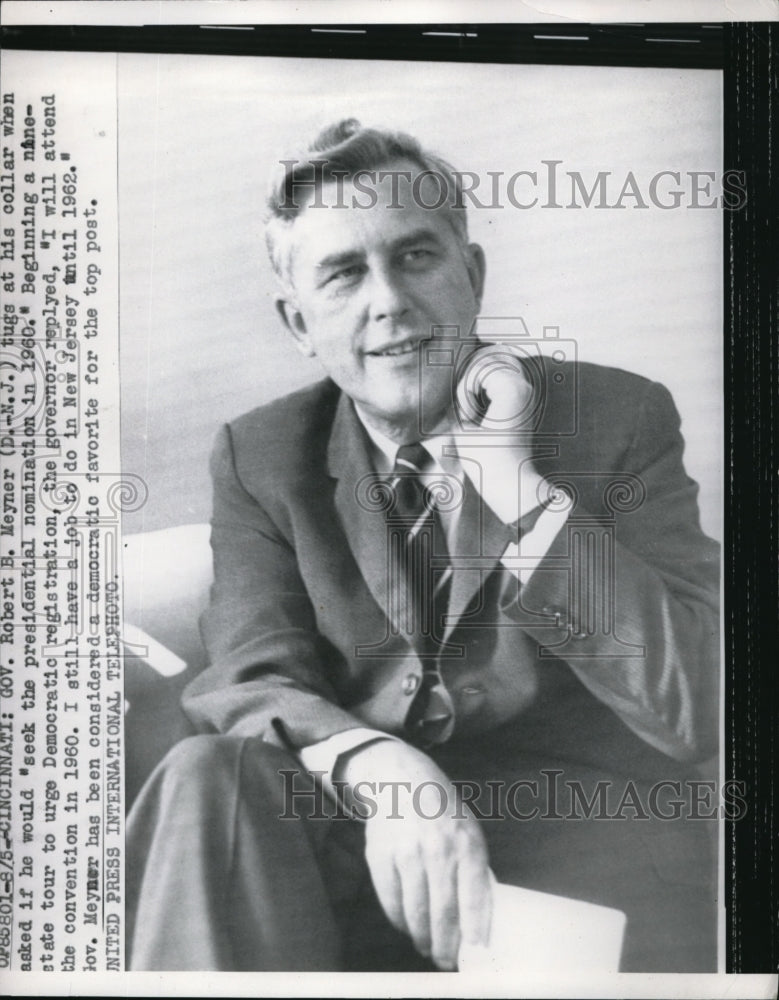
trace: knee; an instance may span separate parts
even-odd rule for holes
[[[282,768],[300,766],[294,758],[283,750],[258,738],[234,736],[219,734],[200,734],[184,738],[170,750],[158,767],[167,781],[178,780],[186,783],[194,779],[219,779],[242,769],[247,759],[251,762],[252,769],[272,773]]]
[[[228,737],[220,735],[201,734],[187,737],[176,744],[163,759],[160,766],[168,774],[187,776],[201,773],[205,770],[219,767],[230,757],[235,741]]]
[[[170,813],[185,815],[216,812],[230,814],[238,802],[248,802],[253,809],[260,801],[265,811],[279,816],[285,809],[287,781],[284,774],[302,774],[301,765],[287,752],[258,738],[204,734],[189,737],[176,744],[159,765],[148,781],[133,812],[141,811],[150,801]]]

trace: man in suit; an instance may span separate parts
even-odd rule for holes
[[[324,131],[302,158],[286,160],[269,202],[268,246],[279,281],[278,313],[303,353],[321,360],[326,381],[239,417],[220,432],[212,458],[214,587],[203,627],[212,665],[186,691],[184,708],[204,734],[181,743],[158,768],[135,806],[128,825],[128,918],[132,968],[152,969],[455,968],[460,943],[483,944],[489,936],[492,878],[624,909],[629,917],[622,969],[713,971],[716,953],[712,835],[712,804],[703,809],[696,765],[716,752],[718,689],[717,552],[699,528],[695,485],[684,473],[678,415],[665,388],[629,373],[540,355],[512,329],[506,343],[485,343],[474,336],[485,274],[485,254],[469,240],[458,176],[410,137],[343,122]]]

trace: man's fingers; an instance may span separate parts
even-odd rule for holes
[[[481,348],[469,359],[464,375],[457,388],[458,413],[461,425],[467,430],[483,427],[502,433],[521,430],[525,426],[528,409],[533,398],[533,387],[525,372],[515,347],[495,343]]]
[[[460,930],[458,916],[458,893],[456,881],[457,877],[456,869],[452,863],[445,865],[431,865],[428,875],[428,881],[430,900],[430,927],[432,943],[431,956],[439,967],[446,970],[452,970],[456,968],[460,939]]]
[[[459,924],[462,940],[468,944],[487,945],[490,933],[492,910],[492,886],[493,878],[484,858],[468,855],[461,862],[458,869],[457,889],[458,893]]]
[[[375,891],[384,912],[391,924],[398,930],[409,935],[410,930],[406,922],[404,911],[400,877],[390,858],[379,858],[366,852],[369,867]]]
[[[432,949],[431,917],[428,876],[420,857],[411,864],[404,864],[399,874],[399,878],[401,885],[402,903],[406,926],[416,948],[424,957],[430,957]]]
[[[441,969],[455,969],[461,940],[486,944],[489,931],[491,897],[488,855],[483,836],[474,817],[441,817],[434,820],[408,815],[401,824],[388,821],[380,814],[367,821],[365,852],[377,897],[390,923],[409,936],[420,954],[431,956]],[[422,761],[438,781],[447,779],[425,757]],[[417,767],[420,755],[411,754],[410,764]]]
[[[396,860],[390,851],[367,848],[366,856],[377,897],[390,923],[397,929],[411,937],[417,950],[428,958],[431,953],[430,911],[427,876],[421,856]]]

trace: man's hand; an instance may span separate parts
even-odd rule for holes
[[[531,511],[545,499],[549,487],[534,467],[530,438],[538,402],[534,397],[534,389],[514,349],[501,344],[480,347],[469,359],[465,376],[457,386],[458,425],[469,433],[454,432],[455,443],[465,471],[481,495],[501,520],[509,524]]]
[[[420,751],[401,741],[384,740],[360,749],[349,755],[338,774],[353,788],[368,781],[377,792],[370,797],[378,806],[376,813],[366,821],[366,857],[377,896],[391,924],[411,937],[418,951],[435,962],[441,969],[455,969],[461,939],[475,945],[488,943],[491,913],[491,883],[486,846],[476,818],[458,800],[456,789],[434,762]]]

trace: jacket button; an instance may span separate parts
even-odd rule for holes
[[[413,674],[409,674],[402,680],[402,690],[404,694],[409,695],[413,694],[419,686],[420,681],[417,675]]]

